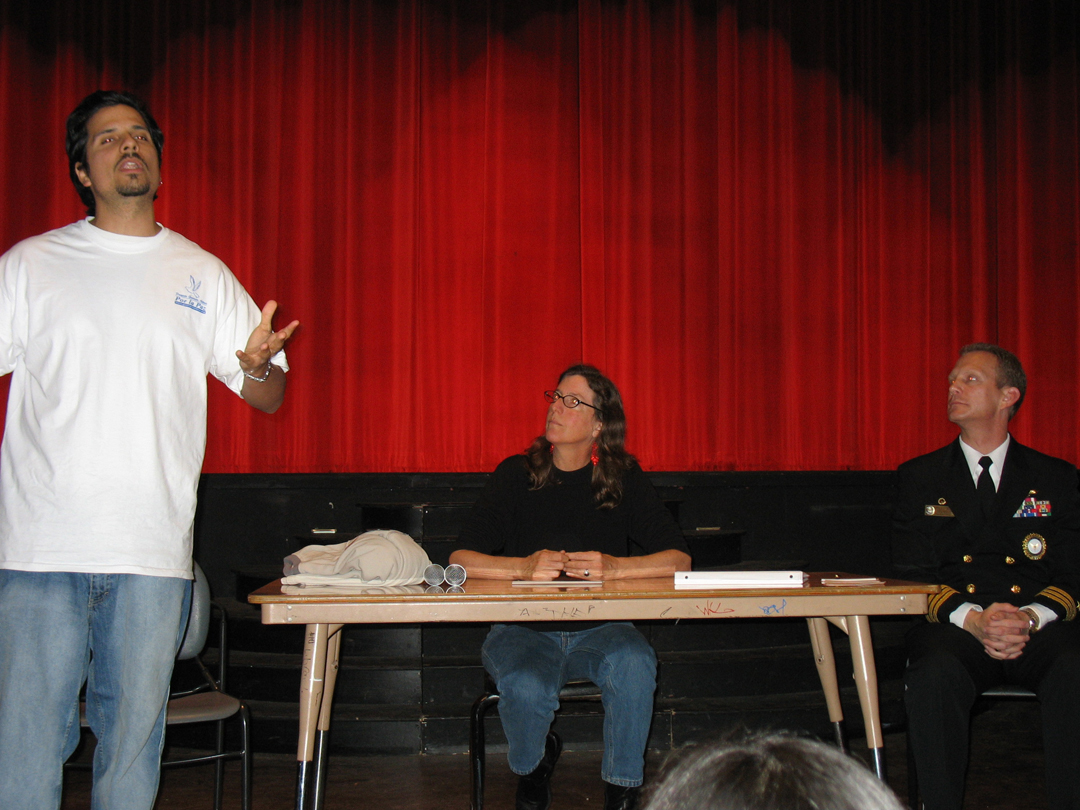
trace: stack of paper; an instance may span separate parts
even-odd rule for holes
[[[674,577],[674,585],[676,589],[731,589],[754,588],[800,588],[806,583],[807,575],[801,571],[676,571]]]
[[[822,577],[821,581],[823,586],[846,587],[866,587],[883,584],[883,580],[875,577]]]

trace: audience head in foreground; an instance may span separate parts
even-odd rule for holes
[[[681,756],[666,772],[649,797],[645,810],[901,810],[902,806],[896,796],[861,763],[833,747],[817,741],[784,734],[759,734],[695,748]]]

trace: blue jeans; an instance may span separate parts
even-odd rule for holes
[[[653,698],[656,687],[656,655],[650,644],[631,623],[608,623],[595,628],[574,632],[542,632],[519,625],[494,625],[481,648],[484,666],[494,679],[500,695],[498,710],[509,746],[508,759],[511,770],[520,776],[534,771],[543,757],[546,737],[559,704],[558,691],[570,680],[587,677],[601,688],[604,711],[604,751],[601,776],[605,782],[628,787],[642,785],[645,752],[653,710]]]
[[[190,603],[191,583],[187,580],[126,574],[86,574],[0,570],[0,798],[7,810],[46,810],[60,806],[62,766],[80,742],[79,695],[84,680],[87,686],[87,717],[96,740],[92,810],[152,808],[157,793],[166,708],[172,669]]]

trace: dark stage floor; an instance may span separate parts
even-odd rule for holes
[[[469,773],[467,757],[462,755],[378,757],[332,757],[325,809],[345,808],[389,810],[466,810],[469,806]],[[1000,703],[975,718],[973,729],[973,752],[965,810],[1046,810],[1038,704],[1032,703]],[[600,753],[565,751],[553,778],[554,808],[602,808],[603,789],[599,777]],[[256,810],[288,810],[295,805],[295,759],[287,755],[260,754],[255,757],[252,807]],[[173,769],[166,772],[156,808],[186,810],[212,806],[213,767]],[[505,757],[491,753],[485,806],[491,810],[512,809],[515,780],[505,766]],[[885,736],[889,783],[903,800],[906,796],[905,740],[903,734],[895,733]],[[89,807],[89,773],[76,771],[68,773],[63,810],[80,810]],[[240,808],[237,766],[229,764],[224,807],[231,810]],[[658,773],[667,754],[650,752],[646,779]],[[1003,767],[1002,748],[1007,745],[1010,750],[1007,767]],[[853,746],[858,755],[864,742],[856,739]]]

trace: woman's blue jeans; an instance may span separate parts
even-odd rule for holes
[[[80,739],[79,693],[84,680],[87,685],[87,716],[96,740],[92,810],[150,810],[157,792],[166,707],[172,670],[190,602],[191,584],[188,580],[127,574],[88,574],[0,570],[0,805],[7,810],[47,810],[60,806],[62,767]]]
[[[546,737],[559,704],[558,692],[567,681],[586,677],[601,688],[604,711],[604,751],[601,776],[605,782],[628,787],[642,785],[645,752],[653,713],[653,698],[656,687],[656,655],[650,644],[631,623],[608,623],[598,627],[575,632],[542,632],[520,625],[494,625],[486,639],[482,651],[483,664],[494,680],[500,695],[498,710],[509,745],[508,759],[511,770],[520,776],[530,773],[539,765],[544,753]]]

